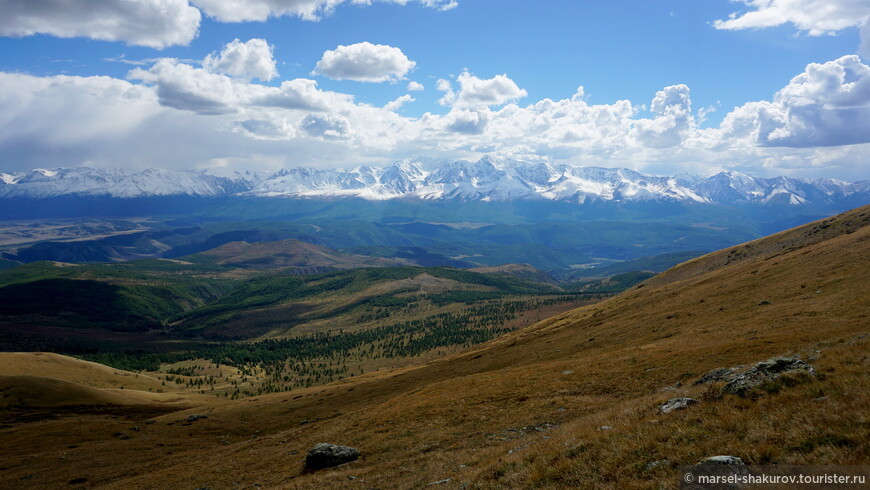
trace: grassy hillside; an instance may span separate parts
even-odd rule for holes
[[[230,488],[234,485],[295,488],[369,487],[416,488],[447,479],[446,487],[505,488],[675,488],[678,484],[677,465],[690,465],[707,456],[732,453],[750,464],[819,464],[866,465],[870,459],[870,431],[866,411],[870,389],[867,329],[869,286],[864,276],[870,265],[870,206],[821,222],[695,259],[603,302],[570,311],[457,354],[396,370],[372,372],[323,386],[216,404],[162,417],[129,440],[120,441],[110,435],[137,422],[63,416],[53,420],[14,423],[0,430],[7,444],[0,448],[0,465],[10,468],[0,478],[7,487],[25,479],[35,485],[53,487],[75,480],[110,487],[195,487]],[[745,366],[780,355],[798,355],[815,367],[817,375],[788,377],[742,396],[723,393],[722,384],[692,384],[713,368]],[[353,446],[361,450],[360,460],[328,471],[302,472],[306,449],[321,441]],[[687,395],[701,402],[682,411],[661,414],[658,408],[666,399]],[[208,419],[184,425],[187,415],[207,413]]]

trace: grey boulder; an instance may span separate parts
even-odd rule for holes
[[[337,445],[326,443],[318,443],[308,451],[305,464],[306,469],[314,470],[332,467],[347,463],[358,459],[360,453],[357,449],[350,447]]]

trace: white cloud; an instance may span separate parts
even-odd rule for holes
[[[161,49],[172,45],[188,45],[197,35],[201,18],[200,11],[189,4],[186,0],[1,0],[0,5],[0,36],[27,36],[35,34],[46,34],[63,38],[82,37],[107,41],[121,41],[130,44]]]
[[[131,71],[129,77],[151,83],[156,86],[158,98],[161,105],[204,115],[214,115],[236,112],[235,106],[240,97],[238,89],[243,86],[227,76],[213,73],[168,58],[160,60],[147,70],[137,68]]]
[[[388,102],[384,107],[386,110],[395,112],[399,109],[406,103],[410,102],[414,102],[415,100],[411,95],[405,94],[392,101]]]
[[[244,43],[240,42],[238,38],[226,45],[223,51],[218,54],[213,53],[208,55],[203,61],[203,66],[208,72],[224,74],[248,80],[255,79],[266,81],[278,76],[275,59],[273,57],[273,48],[263,39],[252,39]]]
[[[410,91],[422,91],[425,89],[424,85],[418,82],[414,81],[410,81],[407,86],[407,90]]]
[[[870,68],[855,55],[810,66],[768,100],[750,102],[728,113],[719,128],[699,128],[700,112],[692,107],[690,88],[682,84],[666,87],[654,94],[649,112],[627,100],[591,105],[581,86],[572,97],[559,100],[544,99],[522,106],[510,101],[525,93],[506,77],[483,80],[464,74],[457,78],[457,91],[447,79],[434,84],[443,92],[453,92],[452,106],[445,113],[406,117],[394,112],[413,99],[408,93],[382,107],[356,102],[352,95],[320,89],[313,79],[293,79],[275,86],[210,71],[193,60],[159,59],[149,69],[137,68],[129,72],[132,82],[104,77],[42,77],[0,73],[0,168],[7,170],[58,165],[147,166],[208,166],[213,160],[237,166],[266,162],[272,167],[285,165],[346,166],[389,161],[419,155],[453,158],[475,158],[484,154],[523,159],[543,159],[589,165],[622,166],[657,172],[689,171],[702,173],[731,167],[757,174],[822,175],[865,179],[870,153]]]
[[[769,101],[751,102],[737,108],[726,116],[721,127],[722,137],[727,140],[740,139],[762,146],[803,147],[820,147],[870,143],[870,67],[863,64],[857,56],[852,55],[822,64],[814,63],[808,65],[803,73],[795,77]]]
[[[463,109],[456,109],[449,112],[443,119],[444,125],[444,129],[449,132],[473,135],[483,134],[489,121],[489,116],[488,111],[474,111]]]
[[[437,90],[445,92],[444,96],[438,101],[442,105],[447,105],[459,108],[479,108],[506,104],[526,96],[527,92],[517,86],[515,82],[504,74],[488,79],[480,79],[465,71],[457,79],[460,85],[459,93],[455,93],[450,82],[444,79],[439,79],[436,86]]]
[[[192,2],[202,9],[208,16],[224,22],[264,21],[271,17],[294,16],[310,21],[318,21],[321,17],[331,14],[336,7],[348,2],[355,5],[370,5],[373,0],[192,0]],[[454,0],[417,0],[422,5],[440,10],[449,10],[458,6],[458,2]],[[413,2],[410,0],[377,0],[382,2],[404,5]]]
[[[753,9],[745,13],[733,12],[727,20],[718,20],[713,23],[716,28],[734,30],[773,27],[788,23],[794,24],[797,28],[814,36],[833,33],[851,27],[860,26],[870,18],[870,4],[864,0],[735,0]]]
[[[731,13],[727,20],[715,20],[713,24],[717,29],[736,30],[773,27],[789,23],[812,36],[833,34],[848,28],[856,27],[860,29],[861,44],[858,52],[866,59],[870,59],[870,2],[863,0],[732,0],[749,6],[751,10],[742,13],[738,12]]]
[[[695,125],[695,121],[691,111],[690,89],[685,85],[681,84],[667,87],[657,93],[651,104],[651,111],[657,115],[652,119],[641,119],[636,122],[633,134],[644,146],[659,148],[673,147],[681,144]]]
[[[347,46],[341,45],[334,50],[326,50],[311,75],[321,75],[338,80],[351,80],[363,82],[376,82],[395,81],[403,78],[417,64],[412,61],[398,48],[386,45],[377,45],[367,42],[363,42]]]

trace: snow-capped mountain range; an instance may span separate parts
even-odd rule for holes
[[[0,198],[28,198],[39,199],[63,196],[103,196],[121,198],[186,195],[215,197],[236,195],[266,197],[351,197],[373,200],[409,198],[428,200],[480,200],[484,201],[547,200],[583,203],[598,201],[623,202],[661,200],[733,205],[739,204],[786,205],[858,205],[870,202],[870,181],[846,182],[833,179],[759,178],[732,171],[705,178],[690,176],[651,176],[627,169],[573,166],[564,164],[530,163],[485,157],[477,162],[459,161],[430,165],[420,159],[399,161],[385,168],[362,166],[349,170],[321,170],[309,168],[290,168],[268,176],[245,172],[148,170],[135,172],[113,169],[78,168],[46,170],[42,169],[19,173],[0,173]]]

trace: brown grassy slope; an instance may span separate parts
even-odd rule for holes
[[[0,353],[0,410],[8,409],[18,412],[37,409],[68,407],[99,406],[152,405],[178,409],[212,402],[211,397],[178,393],[179,389],[175,384],[164,385],[156,377],[142,373],[134,373],[113,368],[100,364],[51,353]]]
[[[68,407],[145,405],[174,405],[176,409],[194,406],[212,400],[204,396],[149,392],[129,389],[102,389],[60,379],[30,376],[0,376],[0,409],[13,409],[17,410]]]
[[[412,488],[450,477],[449,488],[468,482],[472,487],[675,487],[677,470],[667,464],[647,471],[646,463],[663,459],[685,465],[714,454],[735,454],[751,464],[774,463],[865,464],[870,460],[870,425],[865,408],[870,400],[868,348],[868,284],[865,277],[870,267],[870,208],[865,207],[829,220],[822,239],[810,232],[817,223],[749,244],[757,253],[729,262],[730,249],[689,262],[693,270],[677,268],[611,300],[563,314],[459,355],[390,373],[375,373],[327,386],[208,407],[209,419],[179,427],[180,414],[167,415],[131,441],[117,441],[105,434],[88,438],[80,430],[106,421],[62,419],[17,425],[0,431],[19,450],[0,449],[0,465],[19,463],[0,478],[10,484],[31,473],[33,485],[57,486],[75,478],[119,488],[232,488],[234,484],[315,488]],[[713,368],[746,364],[791,352],[810,357],[822,376],[790,386],[773,387],[756,400],[718,396],[716,390],[691,386],[691,381]],[[335,469],[303,474],[304,451],[319,441],[349,444],[362,450],[361,460]],[[675,414],[656,414],[657,405],[670,397],[687,395],[703,399],[703,404]],[[39,445],[40,434],[57,434],[67,428],[69,435]],[[73,452],[62,447],[84,437]],[[52,464],[63,454],[65,465]]]
[[[105,365],[73,358],[57,354],[41,352],[31,353],[18,353],[0,352],[0,376],[29,376],[58,379],[96,388],[118,389],[122,388],[142,391],[166,389],[157,378],[146,374],[134,373],[112,368]]]
[[[264,268],[281,268],[285,267],[308,268],[327,268],[346,269],[364,267],[386,267],[410,264],[406,261],[341,253],[326,247],[292,239],[278,241],[250,243],[246,242],[233,242],[196,255],[210,257],[218,264],[239,267]]]

